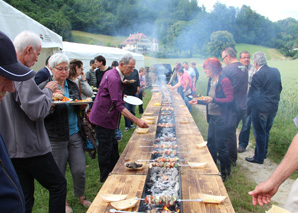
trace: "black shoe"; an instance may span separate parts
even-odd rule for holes
[[[256,161],[254,157],[248,158],[250,157],[246,157],[245,160],[251,163],[263,164],[263,162]]]
[[[242,153],[246,151],[246,149],[244,148],[245,147],[239,146],[238,151],[237,149],[238,153]]]

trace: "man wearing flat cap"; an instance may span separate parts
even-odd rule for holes
[[[15,82],[9,82],[10,88],[5,90],[14,93],[9,93],[4,97],[6,91],[1,91],[0,99],[2,100],[0,108],[1,119],[0,120],[0,131],[6,144],[8,152],[20,182],[25,199],[23,206],[24,210],[20,212],[32,212],[34,201],[34,181],[35,179],[43,186],[49,190],[49,212],[65,212],[66,186],[66,181],[56,164],[51,153],[51,148],[49,140],[44,124],[44,119],[49,113],[52,102],[52,93],[58,89],[58,83],[53,81],[46,85],[45,89],[40,90],[33,78],[36,73],[29,68],[35,64],[41,49],[41,41],[39,37],[33,33],[28,31],[24,31],[15,37],[14,46],[7,36],[1,33],[0,44],[0,52],[1,64],[0,73],[2,77],[13,80]],[[6,212],[17,212],[19,211],[3,211]],[[2,187],[1,186],[0,195],[2,192]]]

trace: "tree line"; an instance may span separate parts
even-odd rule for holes
[[[237,43],[242,43],[266,46],[279,49],[285,56],[298,57],[298,52],[293,50],[298,47],[298,21],[293,18],[289,18],[275,22],[270,21],[269,19],[257,13],[248,6],[244,5],[240,8],[230,7],[217,2],[214,6],[212,12],[207,12],[206,8],[198,6],[197,0],[4,0],[8,3],[29,16],[62,36],[64,40],[72,41],[71,30],[78,30],[93,33],[117,36],[127,36],[132,33],[141,32],[153,38],[158,39],[163,53],[176,54],[186,54],[191,57],[194,53],[204,56],[207,54],[211,55],[209,42],[212,34],[221,31],[231,33],[233,40]]]

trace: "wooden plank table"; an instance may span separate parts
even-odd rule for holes
[[[127,198],[140,197],[141,197],[143,190],[144,185],[145,183],[146,175],[110,175],[107,179],[103,186],[101,188],[95,199],[93,201],[87,212],[88,213],[104,213],[109,212],[109,209],[114,208],[108,202],[104,201],[100,195],[101,194],[107,193],[114,194],[128,194]],[[138,205],[136,205],[136,206],[130,209],[127,210],[129,211],[137,211],[138,207]]]
[[[180,164],[185,164],[188,162],[207,162],[206,168],[200,169],[194,169],[184,166],[180,169],[181,173],[182,199],[194,199],[198,198],[198,193],[203,193],[215,195],[222,195],[227,197],[225,201],[221,204],[206,204],[198,202],[183,202],[183,213],[210,212],[234,212],[233,208],[216,166],[209,152],[207,147],[198,149],[196,145],[205,141],[200,132],[180,95],[176,92],[172,92],[172,96],[175,119],[177,141],[179,148],[179,158],[184,160]],[[143,170],[130,171],[125,168],[125,163],[130,161],[145,160],[145,164],[151,157],[152,147],[139,147],[142,146],[149,146],[153,145],[156,133],[158,118],[162,106],[154,106],[155,103],[161,103],[161,92],[154,92],[142,118],[148,117],[144,115],[148,112],[154,114],[150,117],[156,117],[155,123],[150,125],[149,133],[145,134],[138,134],[134,132],[126,146],[116,165],[89,208],[87,213],[102,213],[109,212],[111,205],[103,200],[100,195],[101,193],[122,194],[128,194],[127,198],[136,197],[140,198],[144,189],[149,166],[145,166]],[[139,206],[139,201],[136,206],[128,211],[137,211]],[[185,124],[181,123],[182,120],[188,122]]]

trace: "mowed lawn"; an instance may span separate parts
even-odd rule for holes
[[[257,51],[262,51],[266,53],[268,60],[268,65],[276,67],[280,70],[282,79],[283,89],[278,113],[271,131],[268,157],[279,162],[297,131],[292,119],[298,114],[297,86],[298,82],[297,71],[298,61],[284,60],[282,55],[276,50],[264,47],[252,45],[240,44],[236,46],[239,55],[242,50],[247,50],[252,54]],[[244,169],[239,165],[232,170],[232,175],[225,183],[227,190],[235,211],[240,213],[245,212],[258,212],[262,213],[270,207],[254,207],[251,203],[251,197],[246,193],[255,187],[255,184],[246,178]],[[87,178],[86,183],[86,190],[85,194],[88,199],[93,200],[102,186],[99,182],[99,172],[97,160],[92,160],[86,153],[86,165],[87,163],[86,174]],[[158,59],[150,57],[145,57],[145,65],[150,67],[155,63],[170,63],[173,68],[176,61],[189,61],[187,62],[196,61],[200,74],[200,78],[197,87],[198,93],[206,94],[207,80],[203,71],[202,66],[204,59],[196,58],[162,59]],[[124,40],[123,38],[117,39],[106,36],[98,36],[93,37],[94,34],[87,34],[87,39],[84,32],[79,35],[75,35],[81,40],[75,40],[74,42],[90,43],[104,45],[108,42],[116,46]],[[33,213],[39,213],[48,212],[48,192],[36,182],[35,197],[36,198]],[[87,212],[85,208],[78,204],[77,198],[73,197],[72,179],[69,168],[66,173],[68,194],[68,201],[71,205],[75,213],[80,213]],[[205,114],[195,109],[192,114],[204,138],[207,139],[207,132],[208,126]],[[120,155],[134,130],[130,130],[127,132],[123,132],[123,138],[119,145]],[[152,96],[148,88],[144,102],[145,107]],[[121,130],[124,131],[124,120],[123,117],[120,126]],[[137,117],[141,117],[138,113],[138,108],[136,108]],[[254,141],[253,134],[250,140]],[[96,43],[98,41],[102,43]]]

